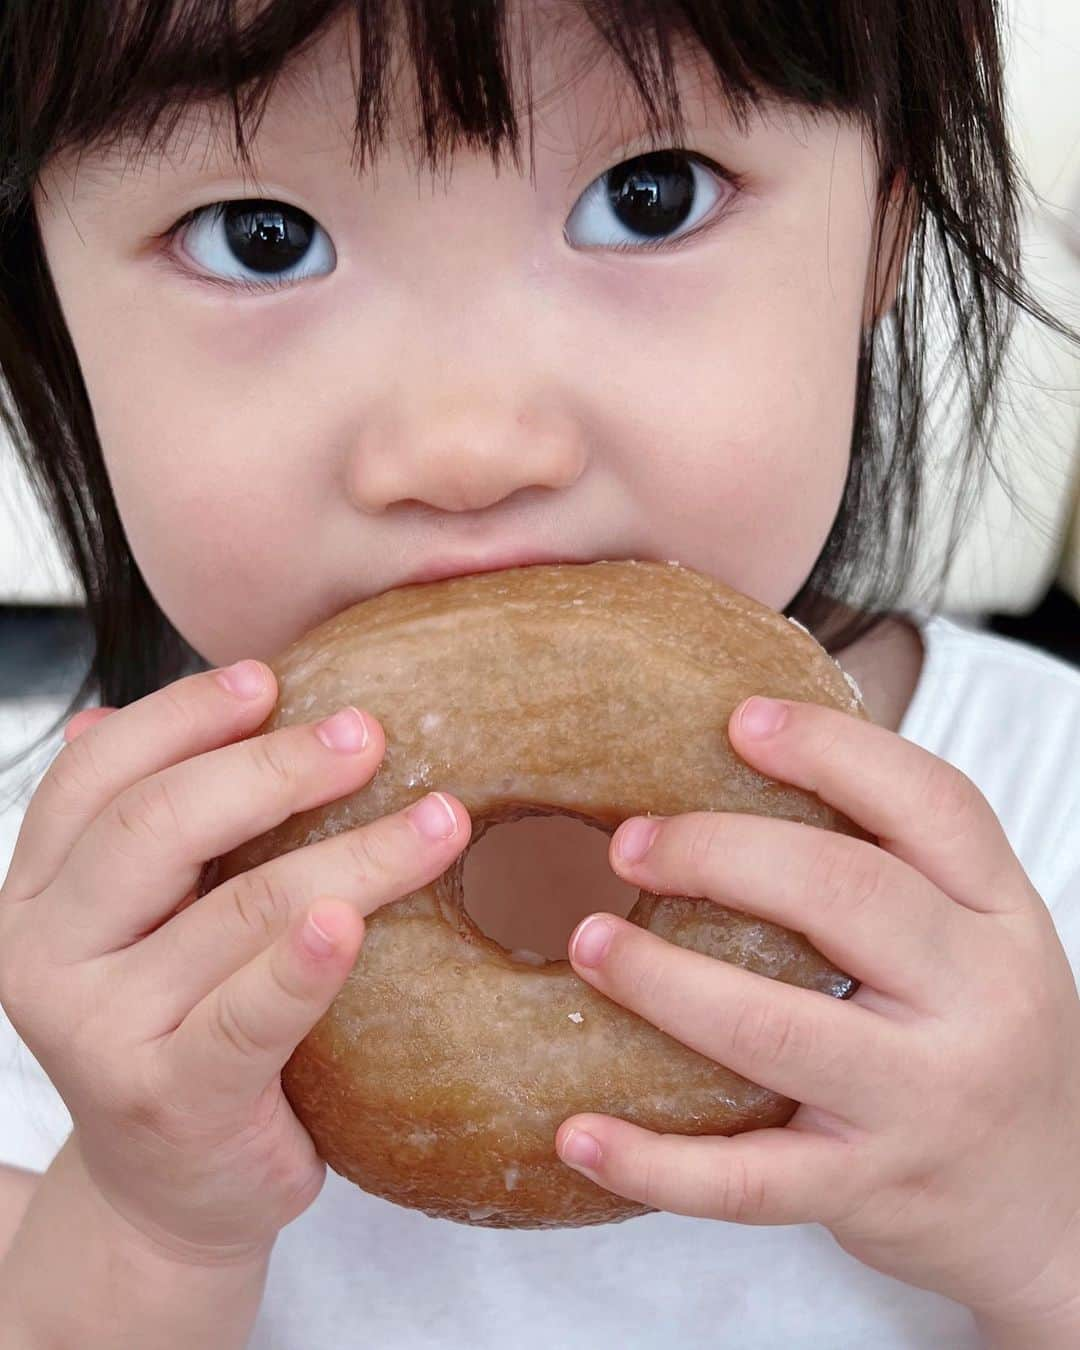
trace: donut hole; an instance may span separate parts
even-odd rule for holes
[[[531,815],[511,822],[492,824],[467,853],[462,874],[465,912],[485,936],[527,963],[531,953],[548,961],[567,960],[568,939],[574,928],[587,915],[601,910],[626,917],[638,898],[638,889],[622,881],[610,868],[608,858],[610,836],[605,831],[566,815]]]

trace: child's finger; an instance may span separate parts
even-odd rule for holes
[[[803,988],[676,945],[615,915],[592,916],[576,928],[569,948],[574,969],[597,990],[707,1058],[764,1087],[859,1125],[895,1113],[895,1088],[903,1079],[905,1052],[910,1053],[910,1042],[880,1014],[815,990]],[[588,951],[589,943],[604,936],[608,935],[607,949]]]
[[[118,956],[117,974],[144,1017],[148,1035],[157,1035],[176,1026],[202,1000],[260,953],[321,896],[335,895],[354,903],[361,917],[403,897],[441,876],[466,845],[472,825],[467,814],[443,793],[433,793],[403,809],[288,852],[229,879]],[[439,837],[424,833],[417,825],[417,813],[428,818]]]
[[[201,1110],[237,1104],[259,1095],[281,1070],[297,1046],[332,1003],[356,961],[364,933],[364,921],[357,908],[344,900],[320,899],[294,921],[279,938],[205,997],[161,1044],[161,1071],[169,1101]]]
[[[82,710],[70,719],[66,725],[63,734],[65,742],[70,743],[91,726],[119,709],[109,706]]]
[[[620,850],[626,823],[616,832],[609,849],[614,871],[627,882],[658,894],[707,897],[804,935],[827,960],[857,980],[917,1011],[936,1015],[947,1000],[971,995],[957,984],[955,974],[980,937],[970,931],[967,915],[913,868],[873,844],[804,823],[738,812],[694,812],[648,821],[656,832],[645,854],[637,861],[626,861]]]
[[[564,1120],[556,1133],[556,1149],[561,1159],[607,1190],[661,1211],[750,1225],[827,1223],[854,1209],[862,1192],[875,1184],[867,1163],[858,1157],[855,1144],[837,1138],[790,1128],[765,1128],[730,1137],[657,1134],[618,1117],[584,1114]],[[588,1147],[591,1139],[599,1150]]]
[[[182,898],[191,891],[207,861],[272,828],[290,816],[356,791],[376,773],[386,741],[374,718],[353,716],[347,726],[365,735],[339,747],[327,744],[327,722],[294,724],[249,737],[172,765],[125,790],[111,802],[74,846],[60,874],[43,897],[41,924],[47,925],[51,953],[60,961],[87,959],[127,948],[171,916]]]
[[[728,725],[737,754],[768,777],[812,792],[872,835],[878,848],[912,868],[952,901],[978,913],[1030,912],[1044,907],[1025,874],[990,803],[967,775],[954,765],[888,729],[813,702],[766,700],[785,714],[774,731],[758,740],[741,728],[741,717],[733,714]]]
[[[255,697],[243,697],[223,687],[217,670],[189,675],[107,715],[82,723],[78,714],[78,733],[60,750],[36,789],[24,815],[4,886],[4,898],[18,902],[40,894],[58,874],[71,852],[100,814],[121,794],[154,773],[254,733],[273,707],[277,684],[272,671],[262,663],[255,663],[265,682]]]

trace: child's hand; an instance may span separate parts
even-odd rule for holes
[[[108,1203],[157,1248],[194,1260],[239,1259],[272,1245],[278,1230],[308,1208],[322,1188],[326,1167],[281,1091],[280,1069],[335,997],[355,962],[365,928],[362,917],[439,876],[462,850],[471,832],[467,811],[451,799],[458,830],[451,839],[425,839],[403,811],[298,850],[239,875],[176,914],[194,892],[204,863],[297,813],[354,792],[373,776],[386,750],[382,729],[372,717],[367,749],[342,752],[324,745],[309,724],[251,736],[273,708],[276,690],[272,672],[262,665],[263,688],[248,700],[227,691],[212,672],[187,677],[120,710],[84,719],[80,735],[58,753],[29,805],[0,899],[0,1002],[70,1109],[84,1167]],[[318,919],[335,940],[332,952],[304,945],[305,915],[319,897]]]
[[[728,734],[739,755],[767,776],[811,790],[877,837],[879,846],[798,823],[741,814],[695,813],[665,819],[641,862],[622,862],[617,849],[634,830],[626,821],[611,840],[610,863],[623,879],[653,892],[707,897],[803,933],[826,958],[864,983],[849,1001],[802,989],[671,944],[615,916],[582,921],[570,941],[573,966],[594,987],[705,1056],[801,1103],[788,1125],[724,1137],[660,1135],[611,1116],[580,1114],[561,1124],[556,1141],[562,1159],[572,1127],[596,1137],[600,1159],[578,1169],[614,1193],[674,1213],[752,1224],[822,1223],[846,1251],[879,1271],[1002,1317],[1039,1316],[1080,1296],[1080,997],[1047,908],[1026,877],[986,799],[962,772],[888,730],[818,705],[792,702],[783,726],[771,738],[754,739],[733,714]],[[602,956],[593,948],[608,929],[612,940]]]

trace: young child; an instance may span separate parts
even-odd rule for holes
[[[935,303],[954,334],[971,410],[963,444],[969,485],[989,464],[993,401],[1014,305],[1077,338],[1024,291],[1017,264],[1017,175],[1005,134],[994,0],[910,0],[905,4],[507,4],[41,0],[0,9],[0,363],[11,394],[10,431],[85,585],[96,650],[59,750],[30,799],[0,897],[0,999],[12,1024],[0,1082],[0,1319],[4,1347],[181,1348],[709,1346],[1062,1347],[1080,1344],[1080,781],[1080,673],[1026,646],[961,628],[925,606],[902,612],[926,460],[927,335]],[[351,718],[254,737],[277,696],[267,659],[347,605],[406,582],[504,565],[623,558],[679,559],[808,625],[863,687],[872,724],[806,703],[738,709],[728,731],[739,754],[765,774],[817,791],[880,841],[864,844],[783,821],[705,813],[663,820],[647,852],[632,821],[609,842],[611,884],[707,896],[799,930],[862,986],[842,1003],[671,946],[612,912],[575,926],[568,953],[581,978],[700,1052],[801,1103],[788,1126],[729,1138],[662,1135],[589,1113],[561,1124],[551,1148],[597,1183],[657,1211],[624,1223],[540,1232],[460,1226],[372,1197],[326,1168],[281,1091],[279,1070],[340,989],[363,943],[364,916],[442,873],[470,842],[468,812],[452,795],[286,856],[176,912],[207,860],[298,811],[354,792],[374,775],[386,746],[381,726]],[[17,1069],[47,1082],[74,1125],[45,1159],[31,1146]]]

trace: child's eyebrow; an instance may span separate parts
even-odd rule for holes
[[[113,202],[119,192],[151,195],[164,178],[170,188],[181,188],[215,177],[238,177],[256,187],[264,167],[256,139],[248,141],[250,161],[247,166],[228,142],[229,137],[210,125],[205,116],[187,108],[176,129],[165,138],[148,139],[132,131],[117,132],[104,142],[85,145],[72,149],[72,190],[92,206]]]
[[[236,175],[257,185],[261,166],[281,152],[275,133],[260,121],[255,133],[247,138],[248,163],[238,154],[233,136],[234,108],[228,94],[207,99],[178,102],[160,112],[166,131],[148,134],[139,128],[121,127],[97,142],[78,148],[75,170],[79,188],[92,197],[112,195],[133,172],[136,185],[149,173],[167,171],[174,184],[211,176]],[[743,140],[752,133],[716,88],[682,100],[678,114],[666,102],[656,107],[650,117],[636,98],[619,96],[613,105],[600,105],[591,127],[583,127],[575,140],[573,162],[568,165],[575,182],[585,166],[600,157],[676,145],[706,123],[726,139]],[[387,127],[386,139],[415,153],[423,139],[422,129],[415,125]],[[308,83],[290,73],[280,72],[283,98],[307,102]],[[773,101],[766,96],[759,99],[757,113],[764,113]],[[534,109],[543,109],[543,96],[534,103]],[[341,133],[340,121],[331,124]],[[529,142],[527,126],[522,139]]]
[[[236,154],[216,145],[218,120],[227,110],[223,100],[214,104],[186,105],[175,115],[166,135],[145,135],[134,129],[122,128],[97,141],[78,147],[77,155],[80,166],[86,164],[92,174],[112,184],[132,170],[140,174],[145,167],[166,164],[181,172],[192,159],[192,151],[201,141],[204,150],[200,172],[206,172],[227,162],[239,165],[240,161]],[[249,144],[252,161],[258,158],[256,143],[253,139]]]

